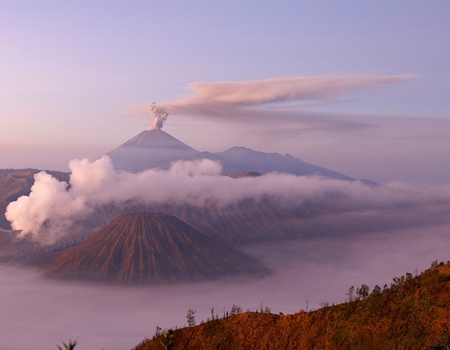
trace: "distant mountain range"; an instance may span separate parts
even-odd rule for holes
[[[115,169],[133,172],[138,172],[152,168],[166,168],[173,162],[177,160],[187,160],[208,159],[220,162],[223,167],[223,174],[234,173],[256,172],[262,174],[276,171],[298,175],[315,175],[342,180],[355,180],[351,177],[303,161],[290,155],[283,155],[276,153],[266,153],[252,150],[245,147],[234,147],[220,153],[200,152],[187,145],[161,130],[147,130],[142,132],[115,149],[106,154],[112,158]]]
[[[308,203],[291,207],[282,207],[268,198],[257,202],[247,199],[219,210],[213,207],[199,207],[176,203],[148,204],[130,202],[110,204],[99,208],[91,217],[77,224],[77,228],[85,233],[80,235],[74,233],[51,247],[42,247],[28,239],[20,241],[14,239],[14,235],[10,230],[0,235],[0,259],[8,261],[18,261],[45,266],[47,275],[67,279],[79,279],[125,283],[154,283],[211,278],[226,275],[267,273],[267,269],[256,261],[235,249],[233,245],[276,241],[294,238],[358,232],[364,229],[364,224],[343,220],[325,205]],[[243,177],[263,175],[270,172],[283,172],[298,175],[313,175],[347,181],[357,181],[350,177],[303,161],[288,155],[258,152],[244,147],[234,147],[219,153],[199,152],[161,130],[148,130],[142,132],[107,154],[112,160],[115,169],[136,172],[154,168],[167,169],[172,162],[179,160],[192,161],[205,158],[222,163],[222,173],[238,180]],[[5,210],[6,206],[20,196],[29,194],[34,180],[33,175],[39,170],[0,170],[0,209]],[[69,173],[49,172],[62,181],[69,181]],[[9,229],[9,223],[2,217],[0,228]]]

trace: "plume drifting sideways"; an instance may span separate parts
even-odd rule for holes
[[[200,115],[231,118],[238,118],[239,115],[229,113],[234,111],[241,110],[245,107],[253,107],[270,104],[305,101],[330,101],[338,98],[346,94],[385,85],[398,83],[413,79],[415,75],[371,76],[321,76],[317,77],[311,76],[281,78],[251,81],[235,82],[230,81],[208,82],[195,82],[187,85],[192,94],[174,101],[161,104],[162,108],[173,114]]]

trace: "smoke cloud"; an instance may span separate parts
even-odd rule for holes
[[[162,127],[165,120],[167,120],[169,114],[165,111],[164,110],[157,107],[155,103],[152,103],[152,104],[149,109],[150,112],[154,117],[155,118],[152,124],[150,129],[153,130],[160,130]]]
[[[441,188],[435,191],[422,189],[413,189],[399,185],[371,187],[357,181],[350,182],[316,177],[298,176],[281,173],[271,173],[261,176],[236,179],[221,175],[221,164],[207,159],[175,162],[168,170],[151,169],[140,173],[129,173],[114,170],[110,158],[106,156],[92,162],[86,159],[71,161],[69,165],[71,171],[70,184],[59,181],[44,172],[35,175],[35,181],[29,196],[23,196],[8,206],[5,215],[15,230],[21,230],[21,236],[30,234],[35,240],[45,244],[50,244],[61,238],[75,220],[82,219],[94,212],[97,207],[108,204],[119,204],[134,201],[147,204],[187,204],[199,207],[214,206],[220,209],[248,198],[256,201],[269,198],[280,205],[294,208],[306,203],[320,203],[325,206],[347,211],[388,209],[397,206],[418,205],[423,203],[439,205],[449,203],[450,188]]]
[[[240,82],[193,82],[187,87],[193,94],[170,103],[164,104],[164,108],[174,114],[220,116],[230,118],[234,117],[228,113],[239,111],[246,107],[253,107],[267,104],[306,101],[330,101],[349,93],[384,85],[402,82],[413,78],[413,75],[397,75],[393,76],[335,76],[313,77],[294,77],[252,81]]]

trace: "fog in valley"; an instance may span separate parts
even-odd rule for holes
[[[286,173],[272,172],[256,177],[248,177],[237,180],[221,174],[222,167],[220,163],[206,159],[173,162],[168,170],[151,169],[136,173],[115,170],[109,156],[105,156],[91,162],[87,159],[70,161],[71,174],[69,183],[58,180],[45,172],[41,172],[35,175],[35,181],[28,196],[23,196],[8,205],[5,215],[10,222],[13,229],[21,231],[20,236],[31,235],[33,239],[43,244],[52,244],[64,236],[69,236],[77,227],[77,220],[96,216],[99,207],[113,203],[121,205],[132,202],[144,204],[157,204],[168,203],[194,206],[200,208],[211,207],[217,210],[236,204],[246,199],[253,199],[257,204],[268,198],[279,208],[295,211],[301,210],[302,205],[312,205],[336,212],[357,213],[364,216],[362,210],[378,212],[383,216],[383,220],[394,212],[403,218],[389,218],[390,221],[405,221],[404,214],[411,215],[412,211],[399,211],[399,207],[420,210],[418,220],[416,215],[405,220],[430,221],[429,211],[433,216],[436,210],[441,210],[448,205],[450,196],[450,186],[440,186],[424,188],[398,183],[385,184],[380,186],[359,181],[346,181],[318,176],[298,176]],[[372,214],[376,221],[380,221],[376,214]]]
[[[0,336],[0,348],[16,350],[32,347],[39,349],[53,349],[63,341],[77,340],[79,349],[94,349],[116,350],[131,349],[146,337],[152,337],[157,326],[165,328],[186,326],[186,312],[190,307],[196,310],[197,324],[211,316],[211,308],[220,316],[234,304],[242,306],[244,311],[269,307],[273,313],[293,313],[303,309],[312,310],[322,305],[343,302],[350,285],[358,286],[364,283],[370,286],[390,284],[392,278],[410,272],[414,274],[428,268],[433,260],[447,261],[449,257],[448,248],[450,244],[450,224],[387,232],[372,232],[352,237],[322,238],[305,241],[298,240],[275,244],[244,247],[245,251],[259,258],[275,272],[266,278],[253,280],[249,278],[194,284],[179,284],[151,287],[120,287],[55,281],[42,278],[36,270],[19,268],[6,265],[0,265],[0,278],[1,290],[0,301],[2,338]]]
[[[77,340],[81,349],[95,349],[116,350],[131,349],[147,337],[153,337],[157,326],[163,329],[186,326],[186,313],[189,308],[196,310],[197,324],[211,316],[211,310],[220,317],[235,304],[252,311],[268,308],[274,313],[292,313],[302,310],[312,310],[328,304],[344,302],[349,287],[367,284],[371,288],[391,283],[393,277],[423,271],[435,260],[446,261],[450,258],[448,250],[450,244],[449,187],[421,188],[399,184],[376,185],[357,181],[344,181],[319,177],[272,173],[253,178],[234,179],[220,175],[220,165],[212,161],[177,162],[168,170],[150,170],[135,174],[114,171],[109,159],[105,157],[91,163],[86,160],[72,161],[70,184],[63,183],[44,173],[37,174],[30,194],[9,205],[5,214],[15,229],[22,229],[22,234],[30,233],[33,239],[47,245],[60,237],[51,232],[68,232],[75,219],[96,214],[96,207],[112,202],[117,204],[133,201],[148,203],[182,203],[201,207],[213,204],[217,210],[248,198],[258,201],[269,198],[279,208],[296,211],[301,204],[308,208],[318,207],[325,209],[322,214],[303,217],[305,227],[312,224],[319,228],[317,234],[301,236],[291,240],[281,240],[238,246],[241,250],[259,259],[273,272],[265,278],[226,279],[194,284],[178,284],[138,287],[125,287],[57,281],[43,278],[38,270],[0,264],[0,309],[2,313],[0,347],[17,350],[33,346],[39,349],[54,348],[63,341]]]

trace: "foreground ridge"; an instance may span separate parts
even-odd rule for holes
[[[415,278],[409,273],[404,276],[394,278],[392,284],[383,288],[375,287],[372,293],[358,293],[357,299],[339,305],[325,307],[315,311],[301,312],[288,316],[263,313],[248,312],[207,322],[198,326],[184,328],[173,331],[174,345],[171,349],[225,349],[234,350],[247,348],[256,349],[410,349],[448,349],[450,345],[450,283],[450,263],[436,264]],[[159,350],[164,336],[160,336],[136,346],[135,350]]]

